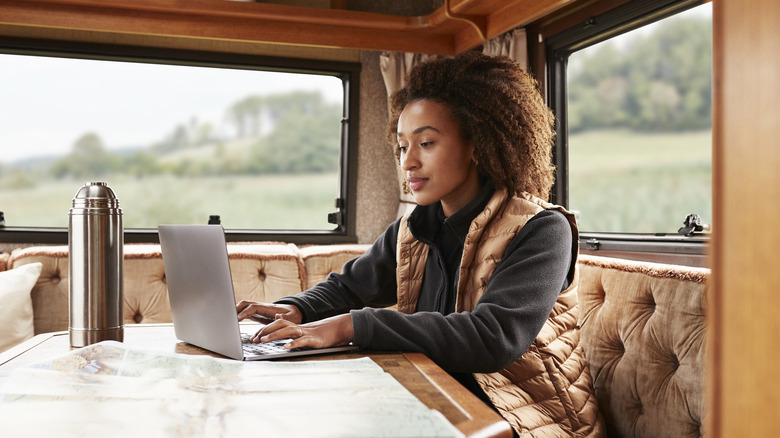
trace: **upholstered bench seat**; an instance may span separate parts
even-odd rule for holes
[[[340,245],[313,245],[301,247],[299,251],[306,273],[306,279],[305,290],[325,280],[330,272],[339,272],[344,264],[351,259],[363,254],[368,249],[369,245],[355,244],[344,244]]]
[[[641,262],[583,255],[579,259],[580,274],[579,297],[581,338],[593,379],[600,410],[605,417],[611,437],[664,437],[687,438],[702,437],[704,386],[705,341],[706,337],[705,310],[710,271],[706,269]]]
[[[368,245],[338,245],[301,250],[295,245],[279,243],[263,244],[236,244],[228,244],[228,253],[236,300],[272,301],[282,297],[297,294],[309,284],[325,278],[330,272],[340,270],[343,263],[365,251]],[[124,246],[124,303],[123,314],[125,324],[172,322],[163,263],[159,245],[153,244],[129,244]],[[7,259],[6,265],[9,269],[31,263],[42,262],[42,269],[37,283],[32,291],[35,334],[68,329],[68,246],[38,246],[15,250]]]

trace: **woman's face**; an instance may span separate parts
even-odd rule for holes
[[[402,170],[417,203],[421,205],[429,205],[441,200],[444,213],[448,217],[475,198],[479,190],[479,178],[473,158],[473,147],[463,142],[459,128],[447,106],[430,100],[417,100],[408,104],[401,113],[398,124],[397,135]]]

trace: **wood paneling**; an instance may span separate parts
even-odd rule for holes
[[[136,35],[252,42],[257,43],[447,54],[453,54],[478,46],[487,39],[495,37],[574,0],[469,0],[445,1],[445,5],[426,16],[405,16],[285,5],[213,0],[6,0],[0,3],[0,24],[31,26],[37,29],[73,29],[125,35],[132,40]]]
[[[707,426],[710,437],[780,437],[780,387],[777,369],[780,362],[780,315],[778,309],[780,230],[775,224],[780,214],[780,103],[780,31],[776,25],[780,14],[780,3],[776,0],[714,0],[713,5],[714,58],[713,171],[713,288],[708,310],[710,332],[707,390]]]

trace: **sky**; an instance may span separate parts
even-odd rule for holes
[[[268,95],[300,89],[311,90],[321,89],[327,101],[342,102],[341,80],[336,77],[199,67],[190,67],[0,54],[0,160],[6,163],[28,158],[64,154],[69,152],[74,142],[86,132],[96,132],[109,150],[150,145],[166,136],[179,124],[186,124],[194,118],[201,122],[208,121],[216,125],[224,123],[224,111],[231,104],[251,94]]]

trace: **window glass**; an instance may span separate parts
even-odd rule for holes
[[[341,123],[343,115],[344,87],[341,79],[333,75],[262,71],[256,70],[3,54],[0,58],[0,207],[8,227],[67,227],[71,199],[86,181],[106,181],[119,197],[125,228],[153,228],[162,223],[206,223],[211,215],[219,215],[226,229],[264,229],[333,230],[326,217],[335,210],[333,201],[340,197]]]
[[[573,53],[568,59],[567,88],[569,207],[577,213],[582,232],[676,233],[688,214],[698,214],[705,223],[711,223],[712,200],[711,177],[712,40],[711,2]]]

